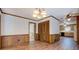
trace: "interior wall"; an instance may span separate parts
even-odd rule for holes
[[[53,18],[50,18],[50,34],[59,34],[60,33],[59,26],[59,21]]]
[[[17,17],[4,14],[2,14],[1,19],[1,35],[11,35],[24,34],[29,34],[29,22],[33,22],[36,23],[36,33],[38,33],[38,23],[46,21],[50,20],[49,21],[49,28],[50,34],[59,34],[60,30],[59,32],[59,21],[57,21],[57,20],[53,18],[49,18],[39,21],[40,22],[30,20]]]
[[[38,22],[36,22],[36,32],[38,35]]]
[[[24,34],[29,34],[29,22],[33,22],[36,23],[36,21],[34,21],[30,20],[17,17],[4,14],[2,14],[1,19],[1,35],[11,35]],[[36,29],[37,29],[37,23],[36,25]],[[36,31],[36,32],[37,32],[38,31]]]

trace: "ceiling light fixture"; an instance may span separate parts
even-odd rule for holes
[[[70,18],[66,19],[69,21],[72,19]]]
[[[47,16],[47,14],[45,10],[46,9],[40,8],[35,8],[35,10],[33,12],[33,17],[34,17],[39,19]]]

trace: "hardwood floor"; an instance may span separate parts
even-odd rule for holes
[[[2,50],[77,50],[78,48],[76,43],[73,38],[67,37],[62,37],[61,36],[60,41],[56,42],[57,43],[51,44],[47,43],[38,41],[32,42],[26,44],[18,45],[14,47],[3,48],[5,49]]]

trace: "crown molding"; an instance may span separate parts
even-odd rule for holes
[[[1,8],[0,9],[1,13],[4,14],[13,16],[21,18],[27,19],[35,21],[39,21],[34,19],[33,19],[21,16],[12,14],[10,13],[3,12]]]
[[[13,16],[21,18],[27,19],[35,21],[40,21],[51,17],[55,19],[60,22],[63,22],[61,20],[56,17],[52,15],[48,16],[38,20],[33,19],[21,16],[12,14],[10,13],[3,12],[1,8],[0,9],[1,13],[4,14]]]
[[[27,19],[35,21],[39,21],[34,19],[24,17],[22,16],[15,15],[10,13],[3,12],[3,14],[9,15],[21,18]]]

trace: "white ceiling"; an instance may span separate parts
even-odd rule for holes
[[[16,15],[25,17],[33,19],[36,19],[32,17],[32,14],[34,9],[32,8],[2,8],[3,12],[4,12]]]
[[[71,12],[77,13],[78,12],[78,8],[45,8],[45,9],[47,13],[47,15],[52,15],[60,19],[62,18],[63,20],[64,18],[68,13],[73,13]],[[32,16],[33,10],[36,8],[2,8],[2,9],[4,12],[13,14],[25,17],[37,20],[37,19]]]

